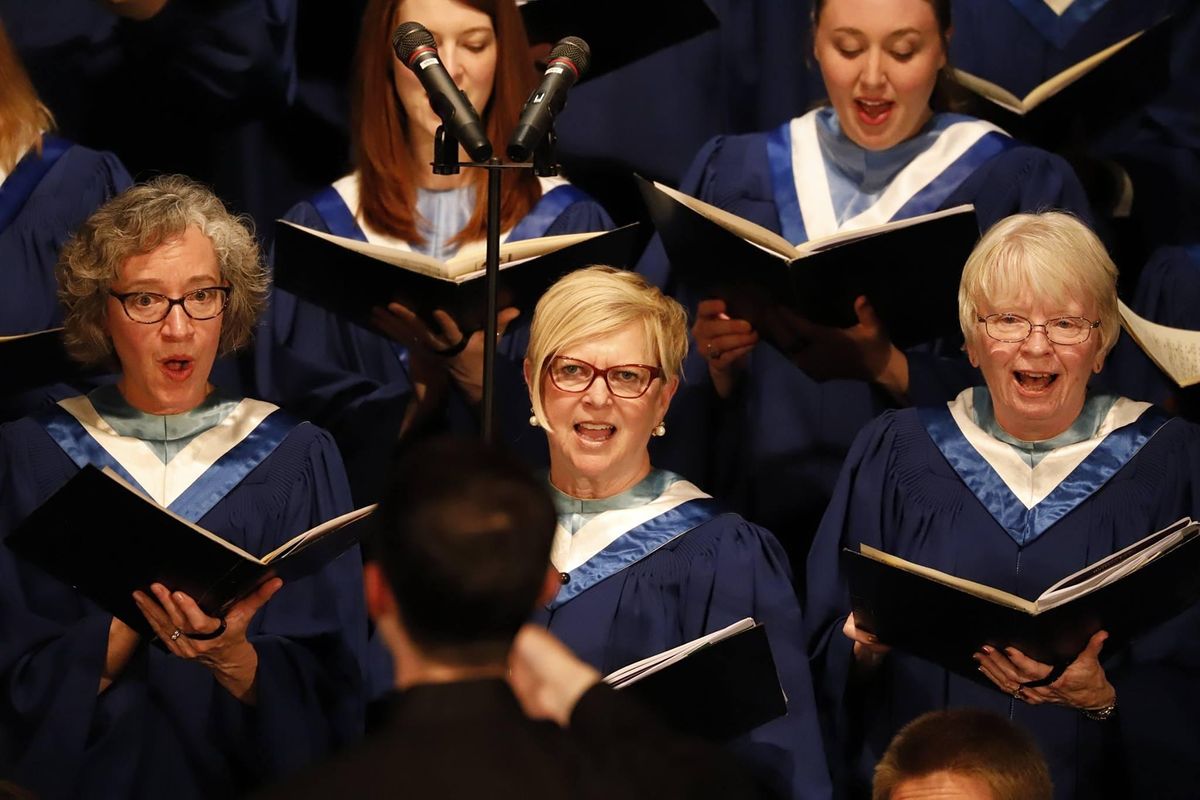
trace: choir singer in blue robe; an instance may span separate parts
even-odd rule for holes
[[[536,84],[523,23],[513,0],[370,0],[364,13],[352,93],[355,170],[291,209],[285,219],[323,232],[448,260],[465,247],[482,247],[487,228],[485,171],[467,168],[455,175],[433,175],[434,134],[441,123],[417,77],[395,55],[390,45],[392,32],[403,21],[419,21],[435,36],[441,61],[482,118],[492,145],[499,151],[510,138],[524,102]],[[400,433],[421,424],[476,431],[475,410],[483,392],[482,330],[466,340],[448,315],[439,314],[444,330],[429,331],[410,310],[381,296],[374,330],[368,330],[285,291],[276,290],[256,342],[256,393],[331,426],[346,459],[356,498],[363,502],[377,500],[391,450]],[[538,178],[526,170],[506,170],[501,201],[501,241],[610,229],[612,220],[596,202],[562,178]],[[522,398],[520,367],[527,326],[501,340],[498,374],[500,406],[498,417],[511,444],[540,443],[525,427],[523,402],[505,413],[504,398]],[[516,308],[499,311],[502,331],[517,315]]]
[[[261,782],[317,758],[361,732],[363,707],[362,668],[366,640],[361,571],[356,549],[309,577],[284,586],[274,578],[219,619],[206,616],[193,599],[158,583],[133,596],[158,639],[154,644],[74,590],[0,549],[0,772],[44,797],[236,797]],[[0,428],[0,536],[4,536],[86,464],[112,468],[153,501],[256,555],[269,552],[305,529],[350,510],[349,490],[338,453],[326,432],[288,417],[272,405],[215,390],[208,377],[217,353],[245,343],[266,294],[267,277],[252,235],[209,191],[179,176],[131,188],[93,214],[64,250],[58,269],[68,345],[81,361],[116,360],[119,381]],[[94,536],[123,523],[97,508]]]
[[[830,102],[767,132],[714,138],[696,157],[681,190],[777,232],[793,244],[971,203],[982,230],[1007,214],[1044,208],[1067,208],[1087,214],[1087,196],[1065,160],[1017,141],[995,125],[951,111],[947,50],[952,30],[949,0],[820,0],[814,3],[814,56]],[[857,432],[886,407],[950,398],[971,381],[954,343],[901,350],[894,346],[865,298],[855,306],[860,324],[844,329],[805,325],[796,338],[807,344],[788,353],[761,344],[747,321],[729,319],[722,299],[700,301],[692,333],[696,343],[672,421],[721,430],[721,436],[659,443],[656,458],[694,479],[709,480],[714,492],[778,534],[795,558],[803,558],[830,496],[842,462]],[[654,242],[638,268],[662,286],[669,278],[664,251]]]
[[[1051,668],[1015,650],[980,645],[978,683],[887,646],[856,628],[839,553],[862,543],[930,567],[1032,599],[1062,578],[1200,509],[1200,429],[1144,403],[1087,390],[1090,376],[1100,370],[1119,333],[1115,267],[1096,235],[1068,214],[1048,213],[1007,217],[983,236],[964,268],[959,294],[960,320],[970,361],[981,369],[985,385],[967,389],[949,404],[887,412],[862,431],[852,448],[808,561],[809,650],[830,753],[836,753],[846,786],[863,787],[890,737],[903,725],[930,709],[965,706],[994,710],[1030,730],[1048,761],[1057,798],[1193,798],[1200,783],[1200,689],[1200,608],[1194,607],[1118,648],[1106,645],[1107,633],[1099,630],[1057,680],[1039,688],[1020,685],[1050,676]]]
[[[649,439],[668,435],[662,422],[677,387],[687,343],[683,308],[634,273],[594,266],[562,277],[539,301],[531,324],[530,344],[524,364],[533,410],[530,425],[544,428],[550,451],[549,482],[560,520],[550,557],[565,582],[539,619],[582,658],[605,673],[751,616],[764,625],[788,701],[788,715],[761,726],[732,744],[743,763],[775,797],[816,798],[829,796],[828,776],[814,711],[808,667],[801,644],[804,628],[786,557],[772,534],[723,509],[692,483],[650,465]]]

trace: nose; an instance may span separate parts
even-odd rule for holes
[[[454,82],[461,88],[465,72],[462,61],[458,56],[457,49],[453,44],[449,44],[443,47],[439,47],[439,52],[443,65]]]
[[[1047,335],[1045,325],[1033,325],[1029,334],[1022,344],[1022,349],[1034,354],[1041,354],[1051,350],[1052,345]]]
[[[879,48],[869,48],[860,77],[860,81],[864,88],[876,89],[882,87],[886,82],[883,61],[883,54]]]
[[[605,378],[602,374],[597,373],[592,383],[584,392],[584,400],[594,406],[602,406],[612,401],[612,397]]]
[[[192,335],[194,331],[194,322],[185,312],[181,304],[177,304],[170,309],[167,316],[161,323],[161,330],[164,338],[175,340],[184,339]]]

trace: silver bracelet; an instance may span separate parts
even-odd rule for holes
[[[1111,703],[1103,707],[1095,709],[1081,709],[1083,716],[1089,720],[1098,721],[1105,721],[1111,718],[1117,709],[1117,703],[1115,698]]]

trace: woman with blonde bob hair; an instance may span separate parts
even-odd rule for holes
[[[667,432],[663,422],[677,385],[687,346],[686,317],[682,307],[635,273],[599,266],[570,273],[549,289],[536,306],[524,368],[533,410],[530,424],[544,429],[550,449],[549,487],[559,513],[551,559],[564,584],[539,619],[582,658],[604,673],[750,617],[764,624],[789,703],[788,716],[759,726],[731,745],[757,778],[781,797],[828,796],[828,778],[813,711],[807,665],[800,648],[803,625],[786,557],[772,534],[719,507],[711,497],[686,480],[651,465],[648,446],[651,437],[705,434],[701,432]]]
[[[4,267],[0,286],[0,335],[22,334],[59,327],[63,315],[56,299],[54,267],[61,247],[78,225],[96,208],[131,182],[125,169],[113,154],[95,152],[52,135],[54,118],[38,96],[0,22],[0,264]],[[0,421],[19,417],[44,402],[45,390],[11,396],[8,389],[0,389]]]
[[[1030,599],[1065,577],[1195,511],[1200,485],[1200,429],[1150,405],[1088,389],[1119,335],[1115,266],[1094,234],[1080,220],[1058,211],[1007,217],[987,231],[964,266],[958,299],[968,358],[982,372],[983,384],[966,390],[947,405],[885,413],[863,431],[853,446],[808,562],[808,610],[813,626],[809,648],[817,689],[837,752],[853,754],[843,765],[849,784],[869,785],[869,768],[894,732],[925,711],[962,706],[996,711],[1028,729],[1046,755],[1058,798],[1177,797],[1190,795],[1200,777],[1200,742],[1192,714],[1200,699],[1192,673],[1200,661],[1200,608],[1194,608],[1118,648],[1106,647],[1107,632],[1098,630],[1065,669],[1038,662],[1015,649],[978,642],[978,682],[897,650],[856,626],[839,557],[843,549],[865,545]]]
[[[114,618],[75,590],[17,559],[0,546],[0,711],[6,726],[0,757],[18,783],[44,796],[196,797],[240,796],[265,779],[304,764],[361,732],[366,634],[360,560],[353,554],[287,586],[273,578],[220,617],[209,617],[191,596],[157,581],[132,595],[144,620]],[[86,466],[110,468],[150,500],[252,554],[266,555],[296,534],[350,510],[349,488],[337,450],[327,432],[289,417],[270,404],[217,390],[208,379],[217,353],[246,341],[266,290],[266,276],[253,235],[207,188],[175,175],[133,187],[97,210],[65,248],[59,268],[69,348],[88,364],[115,359],[117,381],[0,428],[0,539]],[[124,523],[97,509],[97,530]]]

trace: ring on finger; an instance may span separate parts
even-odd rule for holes
[[[183,631],[179,628],[175,628],[169,638],[172,642],[176,641],[183,635]]]
[[[715,360],[719,359],[721,355],[721,351],[717,350],[711,342],[707,346],[706,350],[708,356],[710,360]]]

